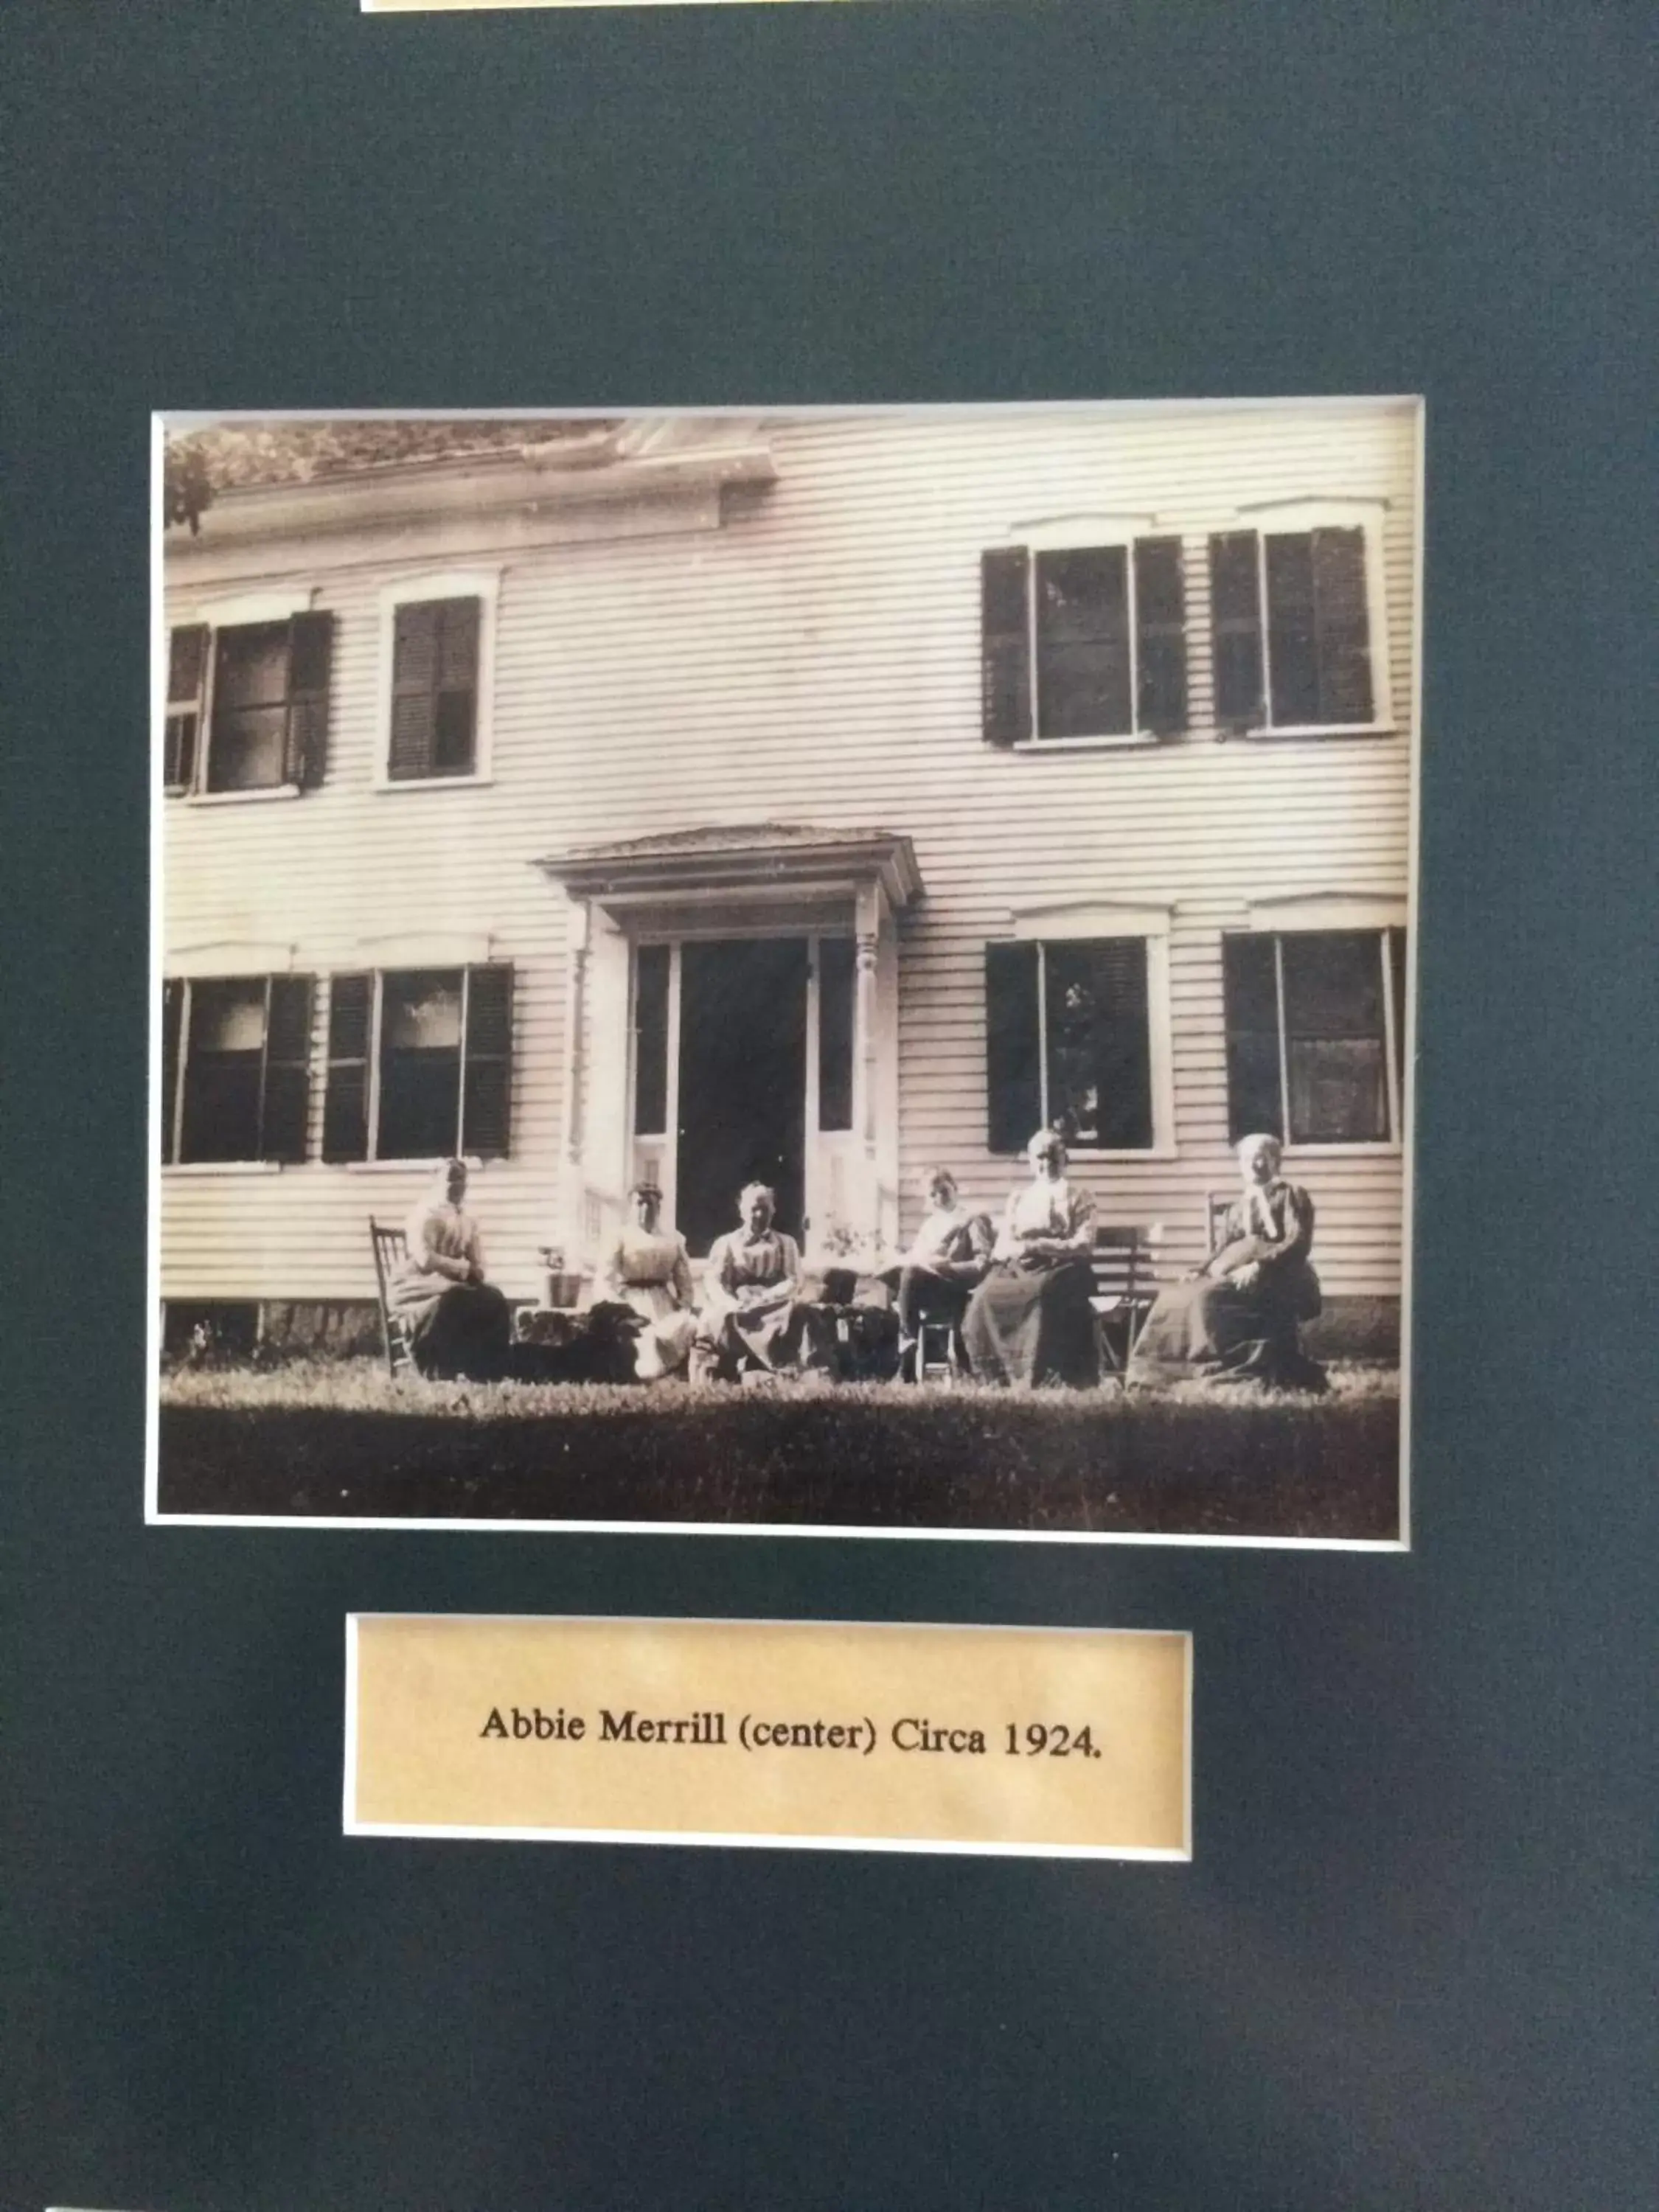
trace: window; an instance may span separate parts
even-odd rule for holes
[[[399,580],[382,591],[382,787],[488,779],[489,765],[494,623],[501,571],[480,570]]]
[[[284,975],[229,979],[173,979],[164,984],[162,1041],[162,1158],[165,1164],[302,1162],[307,1156],[313,978]]]
[[[849,1131],[854,1125],[855,996],[855,948],[852,937],[823,936],[817,945],[817,1127],[821,1132]]]
[[[261,621],[178,626],[170,632],[163,771],[167,789],[179,793],[217,794],[306,787],[321,780],[327,736],[333,617],[308,611]]]
[[[1363,521],[1300,529],[1245,529],[1212,536],[1209,545],[1216,716],[1221,726],[1243,732],[1377,727],[1386,673],[1380,575]]]
[[[436,1158],[456,1153],[484,1159],[506,1154],[509,1133],[513,969],[504,963],[461,968],[336,975],[331,985],[323,1158],[330,1162]]]
[[[1230,1125],[1232,1139],[1265,1130],[1293,1145],[1396,1142],[1401,1134],[1404,1073],[1405,931],[1391,929],[1232,934],[1223,939]]]
[[[988,1145],[993,1152],[1019,1152],[1039,1126],[1058,1125],[1079,1148],[1112,1151],[1152,1150],[1157,1143],[1151,1015],[1152,939],[1136,936],[992,943],[986,946]]]
[[[1187,725],[1185,598],[1181,540],[1170,536],[1112,544],[997,549],[981,556],[982,723],[987,741],[999,746],[1107,738],[1142,739],[1182,731]]]
[[[666,943],[639,945],[636,951],[634,1128],[636,1134],[657,1136],[666,1133],[668,1116],[668,1060],[672,951]]]

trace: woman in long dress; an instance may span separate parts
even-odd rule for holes
[[[1036,1132],[1027,1148],[1032,1180],[1010,1196],[988,1274],[972,1296],[963,1323],[963,1340],[975,1373],[988,1382],[1027,1385],[1055,1382],[1086,1389],[1099,1381],[1099,1359],[1090,1255],[1093,1243],[1094,1202],[1086,1190],[1069,1182],[1063,1139],[1053,1128]]]
[[[465,1160],[451,1158],[438,1171],[432,1189],[412,1211],[405,1225],[406,1253],[387,1284],[387,1308],[409,1325],[415,1364],[422,1375],[434,1379],[497,1380],[505,1373],[508,1361],[512,1315],[503,1293],[486,1281],[483,1252],[477,1224],[463,1206],[469,1176]]]
[[[1130,1358],[1127,1380],[1133,1384],[1168,1383],[1195,1379],[1320,1392],[1327,1389],[1326,1370],[1301,1350],[1297,1325],[1321,1312],[1320,1285],[1310,1262],[1316,1211],[1306,1190],[1280,1178],[1281,1146],[1272,1134],[1246,1136],[1237,1147],[1243,1190],[1229,1210],[1218,1248],[1195,1276],[1160,1291]]]
[[[706,1265],[692,1362],[693,1380],[735,1377],[750,1363],[778,1373],[832,1372],[834,1363],[834,1317],[827,1308],[805,1302],[800,1296],[802,1272],[800,1251],[794,1239],[772,1227],[776,1197],[769,1187],[752,1182],[738,1197],[742,1227],[713,1241]]]
[[[960,1326],[972,1291],[989,1266],[994,1237],[985,1215],[970,1213],[961,1205],[955,1177],[947,1168],[931,1169],[925,1184],[927,1208],[899,1269],[896,1296],[901,1376],[915,1380],[916,1352],[921,1324],[925,1320]]]
[[[696,1331],[691,1270],[684,1237],[658,1229],[662,1193],[655,1185],[638,1184],[630,1194],[633,1219],[622,1229],[599,1273],[604,1296],[629,1309],[641,1323],[634,1340],[634,1367],[637,1379],[651,1382],[685,1366]]]

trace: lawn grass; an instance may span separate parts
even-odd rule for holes
[[[1152,1395],[901,1389],[890,1386],[712,1388],[393,1382],[376,1361],[351,1360],[252,1370],[181,1371],[161,1383],[160,1503],[161,1512],[524,1521],[611,1521],[1391,1539],[1397,1534],[1399,1418],[1397,1379],[1390,1370],[1338,1368],[1326,1399],[1191,1390]]]

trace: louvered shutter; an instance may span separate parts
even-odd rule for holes
[[[1311,532],[1267,535],[1265,544],[1269,684],[1272,723],[1279,729],[1316,726],[1322,720]]]
[[[1408,974],[1407,969],[1407,932],[1402,928],[1389,928],[1386,933],[1393,1004],[1395,1066],[1402,1118],[1408,1065],[1407,1014]],[[1404,1133],[1396,1129],[1396,1139]]]
[[[436,702],[441,602],[416,601],[398,606],[394,620],[392,721],[387,774],[392,781],[421,780],[431,776],[435,744]]]
[[[302,1164],[307,1156],[310,1054],[314,981],[308,975],[281,975],[270,978],[266,1030],[261,1157],[269,1161]]]
[[[331,984],[328,1025],[328,1049],[322,1157],[327,1163],[361,1160],[368,1158],[368,1054],[374,978],[366,973],[335,975]]]
[[[439,775],[470,775],[475,767],[480,604],[477,598],[459,598],[440,602],[431,771]]]
[[[1230,1135],[1234,1142],[1255,1133],[1284,1136],[1280,1056],[1279,1013],[1275,938],[1266,933],[1224,935],[1223,941]]]
[[[160,1156],[164,1164],[173,1161],[177,1113],[180,1045],[185,985],[175,979],[164,981],[161,1010],[161,1069],[160,1109]]]
[[[992,1152],[1015,1153],[1022,1151],[1042,1119],[1038,991],[1038,947],[1034,942],[996,942],[985,945],[988,1145]]]
[[[1335,725],[1368,725],[1374,720],[1374,698],[1369,633],[1365,532],[1358,527],[1316,529],[1311,537],[1311,566],[1318,674],[1318,716],[1321,722]]]
[[[1005,749],[1032,737],[1032,674],[1030,662],[1030,555],[1024,547],[987,550],[981,556],[981,646],[982,733],[986,743]]]
[[[479,1159],[504,1156],[508,1150],[512,1065],[512,1018],[513,969],[506,963],[472,966],[466,971],[461,1150]]]
[[[194,624],[173,628],[169,635],[168,684],[164,739],[164,783],[168,790],[186,791],[192,786],[195,777],[210,633],[208,625]]]
[[[1253,530],[1216,534],[1209,541],[1213,673],[1216,720],[1221,727],[1240,732],[1259,726],[1265,714],[1257,536]]]
[[[1182,541],[1176,537],[1139,539],[1134,548],[1137,629],[1138,723],[1140,729],[1162,736],[1184,732],[1188,720],[1187,657],[1184,580]]]
[[[1092,979],[1096,1012],[1096,1063],[1099,1089],[1099,1143],[1107,1149],[1150,1148],[1153,1140],[1150,1048],[1147,944],[1143,938],[1099,940],[1092,945]]]
[[[329,726],[333,617],[329,612],[309,612],[292,617],[289,627],[289,690],[284,765],[285,781],[304,789],[321,782],[325,773]]]

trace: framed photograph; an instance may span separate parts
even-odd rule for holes
[[[492,416],[163,419],[157,427],[155,1158],[157,1516],[1401,1542],[1422,412],[1410,398],[1343,401]]]

